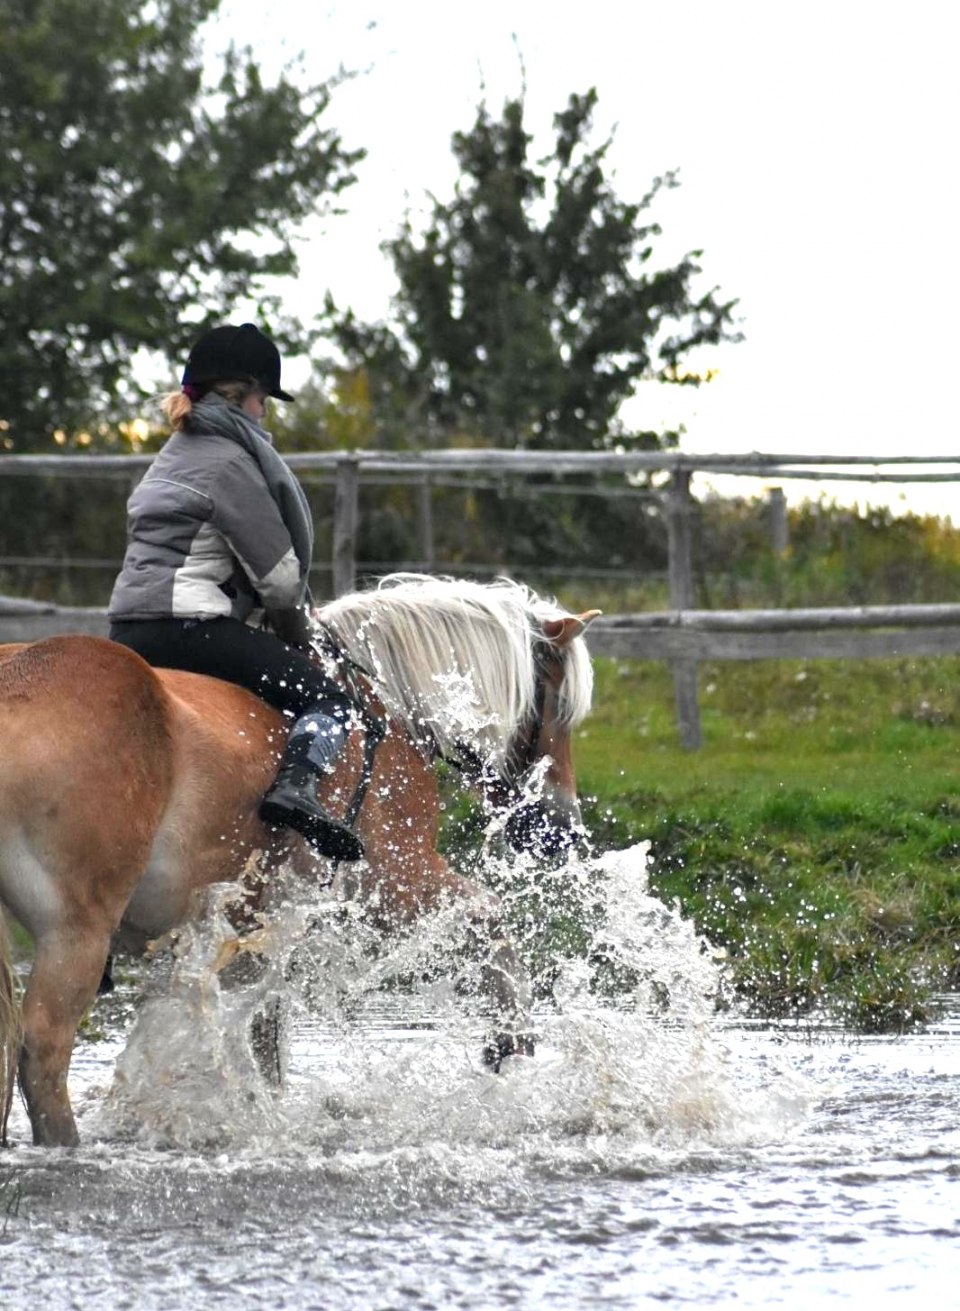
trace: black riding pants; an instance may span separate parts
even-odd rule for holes
[[[158,619],[113,621],[110,628],[111,639],[136,651],[148,664],[214,676],[246,688],[277,709],[298,717],[317,708],[323,702],[347,703],[348,697],[305,653],[262,630],[255,629],[239,620],[225,617],[209,620]]]

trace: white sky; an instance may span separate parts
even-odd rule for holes
[[[446,200],[455,181],[450,134],[469,127],[482,97],[494,113],[526,83],[527,123],[547,152],[553,115],[572,92],[598,88],[597,138],[616,128],[611,158],[619,191],[627,200],[642,197],[654,176],[678,168],[681,188],[660,194],[650,215],[665,229],[658,249],[664,263],[701,248],[706,279],[726,296],[739,297],[746,341],[705,354],[721,375],[699,391],[643,385],[627,416],[636,426],[687,425],[682,447],[690,451],[959,455],[956,367],[960,351],[960,267],[954,251],[960,217],[957,178],[960,83],[955,66],[959,22],[955,5],[927,0],[893,4],[878,0],[812,0],[792,6],[772,0],[596,0],[577,6],[526,0],[470,6],[426,0],[377,0],[310,7],[297,0],[273,0],[265,29],[263,0],[225,0],[216,32],[253,45],[266,67],[303,49],[309,74],[325,78],[340,64],[364,71],[335,92],[329,117],[347,145],[367,148],[357,184],[342,197],[347,213],[306,234],[299,282],[285,293],[291,308],[308,317],[326,290],[367,318],[388,311],[392,272],[378,246],[431,191]],[[960,485],[908,493],[912,507],[950,513]],[[828,494],[879,502],[884,493],[828,483]]]

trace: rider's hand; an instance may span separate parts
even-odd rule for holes
[[[288,644],[305,651],[310,650],[312,642],[312,633],[307,611],[299,606],[287,609],[268,609],[266,613],[269,624],[278,637]]]

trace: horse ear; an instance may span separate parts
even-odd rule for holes
[[[590,623],[603,612],[595,609],[584,612],[577,616],[565,616],[555,619],[548,619],[543,622],[543,628],[544,636],[554,645],[558,647],[565,646],[582,634]]]

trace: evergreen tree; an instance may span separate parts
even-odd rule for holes
[[[692,252],[671,268],[657,269],[652,255],[660,228],[646,216],[660,188],[677,185],[672,173],[655,180],[644,198],[632,203],[618,197],[607,171],[609,142],[590,144],[595,92],[571,96],[565,110],[554,117],[555,143],[546,160],[531,160],[522,99],[508,101],[498,121],[481,105],[472,130],[455,134],[451,145],[462,175],[453,198],[434,202],[427,229],[418,237],[408,219],[388,248],[399,282],[394,323],[366,324],[328,304],[333,333],[348,365],[367,374],[367,392],[387,443],[417,439],[441,445],[461,439],[535,448],[598,448],[613,440],[655,445],[657,434],[627,434],[617,414],[641,379],[696,383],[703,379],[683,366],[693,348],[739,337],[733,326],[733,302],[694,290],[701,252]]]

